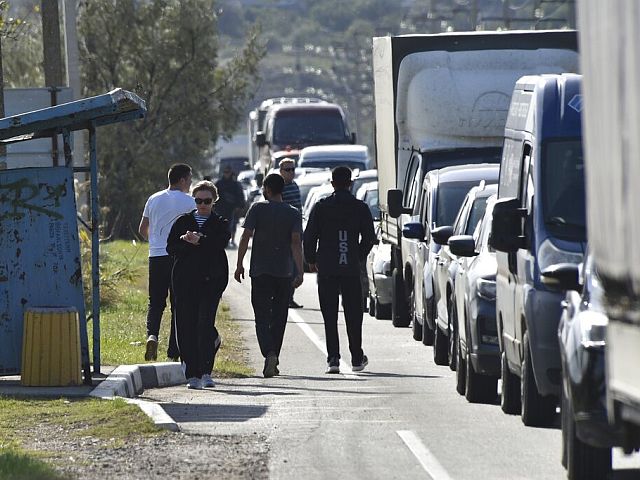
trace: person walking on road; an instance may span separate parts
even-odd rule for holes
[[[175,324],[178,349],[188,383],[187,388],[197,389],[216,386],[211,376],[216,354],[221,344],[221,338],[215,326],[216,313],[222,295],[228,283],[229,268],[225,249],[230,237],[229,222],[213,212],[218,195],[215,185],[209,181],[200,181],[194,188],[192,194],[195,200],[196,210],[182,216],[174,224],[168,237],[167,244],[167,252],[173,256],[172,285],[175,304]]]
[[[249,274],[251,278],[251,301],[254,312],[256,333],[261,352],[265,360],[263,372],[264,377],[272,377],[279,374],[278,365],[288,314],[288,303],[292,286],[296,289],[303,281],[301,238],[302,232],[300,211],[282,201],[284,181],[279,174],[270,174],[263,181],[263,191],[266,200],[254,203],[250,208],[245,218],[237,256],[237,265],[234,275],[236,281],[241,282],[244,276],[243,260],[248,248],[249,240],[253,237],[252,249]],[[296,273],[294,277],[294,263]]]
[[[294,180],[295,174],[295,160],[286,158],[280,161],[279,168],[280,174],[283,178],[285,182],[284,190],[282,194],[283,202],[292,206],[301,212],[302,211],[301,196],[299,187]],[[298,308],[303,308],[303,305],[297,303],[294,299],[295,288],[292,287],[289,302],[289,308],[300,309]]]
[[[332,185],[335,191],[332,195],[318,202],[311,211],[304,235],[304,255],[311,271],[318,273],[318,291],[320,306],[324,321],[327,352],[327,366],[326,373],[340,373],[340,351],[337,325],[338,317],[338,300],[341,293],[353,371],[362,371],[369,362],[362,348],[362,332],[363,312],[360,276],[360,264],[365,260],[375,241],[375,235],[372,216],[367,205],[350,194],[351,178],[351,171],[348,167],[340,166],[332,171]]]
[[[216,207],[217,213],[229,221],[230,226],[231,238],[229,246],[235,247],[235,237],[236,227],[238,220],[238,214],[245,205],[244,194],[241,183],[234,178],[234,172],[230,166],[225,166],[223,170],[223,176],[215,184],[218,190],[219,197],[219,201]]]
[[[145,205],[138,231],[143,238],[149,241],[148,305],[146,325],[147,333],[145,360],[157,360],[158,339],[162,315],[166,306],[167,293],[170,299],[172,315],[170,334],[168,345],[167,356],[172,359],[177,359],[179,355],[175,340],[173,316],[173,298],[170,288],[172,261],[166,249],[168,235],[175,221],[179,216],[192,210],[195,206],[194,199],[188,194],[191,183],[192,174],[191,167],[186,164],[173,164],[168,171],[168,188],[155,193],[149,197]]]

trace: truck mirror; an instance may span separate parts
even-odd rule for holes
[[[402,200],[403,196],[402,194],[402,190],[396,189],[390,189],[387,193],[387,199],[388,211],[389,215],[393,218],[398,218],[403,212]]]
[[[423,225],[419,222],[409,222],[403,225],[402,233],[403,237],[410,239],[416,239],[420,241],[423,241],[425,237],[425,230]]]
[[[472,257],[478,255],[478,252],[475,251],[475,242],[472,235],[457,235],[449,237],[448,243],[451,253],[457,256],[462,257]]]
[[[255,137],[255,142],[258,147],[261,147],[266,145],[267,143],[265,133],[261,131],[257,131]]]
[[[560,290],[573,290],[581,292],[582,288],[579,282],[579,265],[571,263],[560,263],[549,266],[542,270],[541,275],[541,280],[543,284],[549,287]]]
[[[523,248],[525,244],[525,238],[522,233],[522,224],[521,220],[526,213],[526,209],[521,208],[519,200],[512,198],[503,198],[497,200],[494,207],[491,228],[491,233],[490,244],[496,250],[511,253],[516,252],[519,248]]]
[[[357,133],[353,132],[351,134],[351,144],[356,144],[356,134]]]

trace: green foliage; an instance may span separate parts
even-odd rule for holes
[[[173,162],[188,162],[198,173],[207,174],[209,150],[218,137],[231,135],[242,118],[247,100],[252,93],[259,61],[264,54],[257,29],[248,30],[246,41],[229,61],[223,64],[218,61],[218,26],[214,0],[152,0],[145,2],[130,0],[107,0],[83,3],[79,21],[83,80],[88,94],[99,94],[116,87],[133,90],[146,100],[148,112],[144,120],[102,128],[98,136],[98,149],[101,178],[101,204],[107,207],[105,218],[106,234],[121,238],[134,237],[146,197],[166,185],[166,171]]]
[[[0,2],[0,23],[0,35],[2,39],[2,56],[4,75],[4,85],[11,88],[44,86],[42,34],[42,25],[39,15],[39,7],[24,5],[16,7],[16,18],[7,17],[8,13],[6,9],[7,2]]]
[[[37,458],[26,451],[17,447],[10,447],[0,444],[0,478],[7,480],[62,480],[64,477],[55,472],[53,468],[43,461]]]

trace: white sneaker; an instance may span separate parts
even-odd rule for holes
[[[215,387],[215,383],[210,374],[203,374],[201,381],[202,387],[206,388]]]
[[[199,390],[203,389],[202,383],[200,379],[196,377],[192,377],[187,380],[187,388],[190,389],[194,389]]]

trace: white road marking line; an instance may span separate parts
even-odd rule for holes
[[[316,346],[327,357],[327,352],[325,344],[316,334],[313,330],[297,312],[289,310],[289,318],[300,327],[303,332]],[[340,362],[340,372],[347,375],[353,375],[353,371],[349,365],[341,359]]]
[[[413,431],[404,430],[400,430],[396,432],[414,455],[425,470],[433,480],[453,480],[435,457],[428,449]]]

